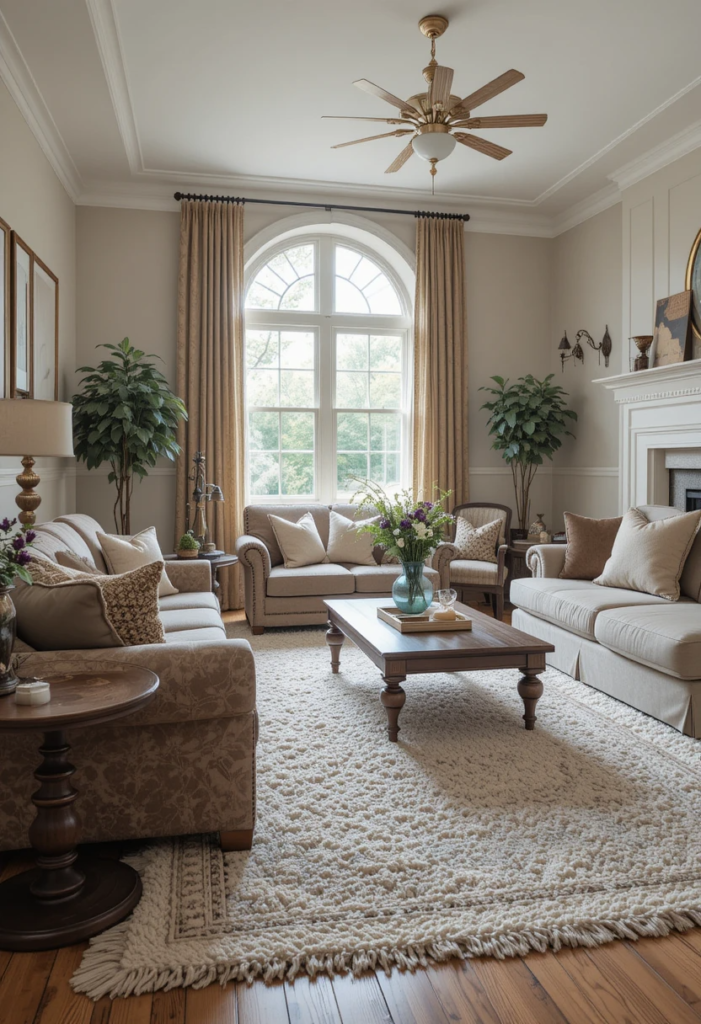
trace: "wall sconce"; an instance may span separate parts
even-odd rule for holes
[[[612,349],[612,340],[609,332],[608,325],[606,325],[605,333],[601,342],[597,345],[588,331],[583,329],[577,332],[576,341],[580,342],[583,337],[589,346],[597,352],[599,356],[599,366],[602,353],[605,360],[605,366],[609,367],[609,359]]]
[[[565,331],[558,347],[560,354],[562,369],[564,373],[565,362],[570,359],[574,360],[575,367],[577,359],[583,363],[584,357],[584,353],[579,340],[578,334],[574,347],[571,346]]]
[[[215,484],[207,483],[205,477],[205,454],[199,451],[193,457],[194,466],[188,479],[194,483],[192,495],[192,500],[195,506],[195,517],[191,533],[192,532],[201,545],[202,554],[211,555],[216,551],[215,545],[211,540],[206,518],[206,502],[224,502],[224,497],[220,487]],[[190,533],[190,502],[186,507],[186,530]]]

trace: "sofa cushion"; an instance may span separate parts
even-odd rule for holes
[[[510,598],[512,603],[536,616],[590,639],[596,639],[594,629],[598,614],[611,608],[656,605],[669,607],[669,602],[662,598],[634,591],[600,586],[592,582],[554,578],[525,578],[511,581]]]
[[[212,643],[220,641],[226,638],[226,632],[223,624],[216,627],[212,626],[181,630],[176,630],[165,633],[165,640],[166,644],[179,644],[193,642]]]
[[[219,604],[215,595],[207,590],[200,592],[182,592],[167,596],[159,599],[159,608],[161,612],[174,610],[208,608],[219,611]]]
[[[498,567],[496,563],[457,558],[450,562],[450,578],[451,584],[474,585],[498,585]],[[508,575],[508,569],[504,568],[504,577]]]
[[[285,569],[300,568],[329,561],[324,543],[321,539],[313,515],[308,511],[303,513],[297,521],[292,522],[285,518],[270,514],[268,517],[272,526],[280,550],[283,556]]]
[[[592,581],[603,573],[606,563],[612,552],[613,545],[623,517],[595,519],[566,512],[564,514],[567,542],[565,550],[565,564],[559,576],[564,579],[574,579]]]
[[[222,626],[221,616],[217,610],[204,607],[197,608],[165,609],[161,606],[159,615],[166,635],[175,631],[199,629],[204,629]]]
[[[343,566],[327,563],[293,569],[288,569],[282,566],[274,566],[267,581],[267,594],[271,597],[285,597],[339,595],[354,593],[355,583],[353,575]]]
[[[327,506],[314,504],[306,505],[248,505],[244,510],[244,533],[255,537],[265,544],[269,552],[272,566],[280,565],[284,560],[268,516],[272,514],[294,523],[298,521],[305,512],[310,511],[315,522],[325,550],[328,543],[329,517],[329,510]]]
[[[102,526],[90,516],[78,513],[57,517],[51,525],[61,523],[65,524],[76,533],[87,547],[92,558],[97,568],[104,573],[108,572],[97,535],[104,532]]]
[[[159,561],[163,563],[163,556],[158,541],[155,526],[150,526],[133,536],[110,535],[98,532],[98,538],[109,573],[117,575],[130,571],[143,565]],[[159,585],[159,598],[174,594],[178,591],[169,580],[164,567]]]
[[[98,567],[89,547],[79,534],[67,524],[58,522],[49,522],[35,527],[36,537],[33,548],[53,561],[57,561],[57,551],[68,551],[79,558],[86,559],[90,565],[99,568],[101,572],[106,572],[103,561]]]
[[[375,545],[375,539],[372,533],[363,529],[367,525],[377,522],[379,517],[375,516],[359,519],[347,517],[331,508],[329,526],[329,539],[327,550],[329,560],[333,563],[349,563],[358,565],[373,566],[377,565],[373,552]]]
[[[349,565],[348,569],[354,579],[356,593],[380,593],[389,594],[395,581],[402,572],[402,564],[384,564],[375,566],[355,565]],[[440,580],[439,573],[435,570],[424,567],[424,574],[430,581],[435,590],[440,589]]]
[[[595,625],[595,636],[599,643],[611,650],[642,664],[655,668],[681,679],[697,679],[701,677],[701,605],[686,598],[672,606],[625,607],[602,612],[597,618]]]

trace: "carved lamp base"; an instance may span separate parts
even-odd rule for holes
[[[16,477],[17,484],[21,487],[21,491],[15,500],[21,511],[18,518],[21,524],[26,527],[32,527],[36,521],[35,512],[41,502],[41,496],[34,491],[40,482],[40,477],[33,470],[35,459],[26,454],[22,459],[23,472]]]

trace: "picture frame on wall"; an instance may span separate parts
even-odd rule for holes
[[[59,321],[59,286],[58,277],[37,256],[33,254],[32,267],[32,395],[33,399],[58,401],[58,378],[57,369],[58,363]]]
[[[10,272],[11,250],[11,230],[8,224],[0,217],[0,399],[4,398],[9,392],[10,362]]]
[[[10,356],[10,396],[14,398],[32,397],[32,251],[13,230],[11,238],[11,333]]]

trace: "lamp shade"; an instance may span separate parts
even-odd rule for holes
[[[0,456],[70,457],[74,454],[73,441],[72,406],[68,403],[27,399],[1,399],[0,404]]]

